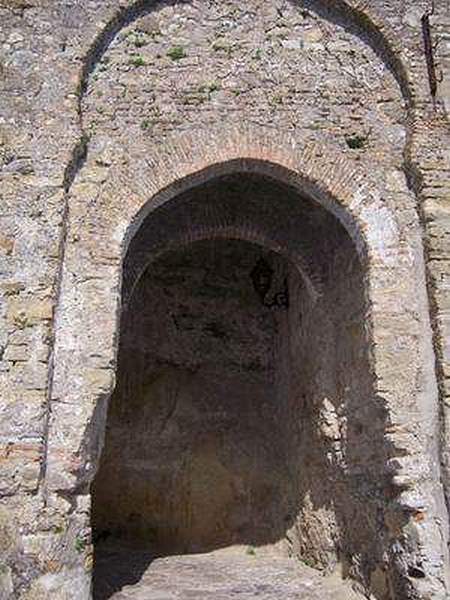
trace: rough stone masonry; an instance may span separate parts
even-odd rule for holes
[[[364,597],[380,600],[442,600],[450,596],[449,520],[450,492],[450,133],[450,8],[447,0],[246,0],[0,0],[0,599],[85,600],[92,598],[95,564],[104,564],[102,548],[127,548],[161,557],[237,546],[294,561],[320,574],[343,578]],[[257,264],[266,266],[265,294],[259,294],[252,275]]]

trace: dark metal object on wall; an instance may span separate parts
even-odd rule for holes
[[[250,274],[253,284],[254,288],[256,292],[260,298],[262,303],[264,304],[265,298],[270,289],[272,283],[273,275],[273,270],[267,262],[262,258],[258,260],[255,266],[252,270]]]
[[[432,42],[430,19],[434,12],[434,4],[433,2],[431,9],[424,13],[421,19],[424,42],[424,48],[427,66],[428,76],[431,96],[435,99],[437,92],[438,79],[436,73],[436,68],[434,56],[435,49]]]
[[[266,297],[272,285],[273,275],[274,271],[267,262],[267,261],[262,258],[260,258],[250,273],[254,288],[259,297],[263,305],[269,308],[288,308],[289,304],[289,294],[287,278],[284,279],[283,291],[276,293],[272,301],[266,300]]]

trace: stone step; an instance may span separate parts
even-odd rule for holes
[[[365,596],[355,591],[350,584],[335,576],[326,576],[294,559],[260,555],[257,548],[230,551],[220,550],[205,554],[174,556],[153,559],[151,555],[137,552],[111,550],[97,553],[96,562],[94,600],[284,600],[363,600]]]

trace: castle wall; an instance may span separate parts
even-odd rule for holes
[[[70,512],[88,513],[87,497],[53,499],[46,492],[48,430],[52,415],[64,399],[53,393],[54,343],[57,332],[54,316],[62,286],[63,260],[83,226],[83,203],[94,205],[113,173],[127,162],[135,177],[145,165],[170,156],[173,140],[183,133],[219,125],[224,131],[241,122],[281,132],[301,148],[311,142],[327,145],[371,178],[380,200],[394,220],[398,236],[398,255],[406,273],[415,269],[417,282],[408,281],[409,293],[418,306],[393,305],[398,343],[376,359],[398,370],[399,354],[405,392],[396,409],[392,435],[401,436],[407,421],[416,446],[405,445],[407,472],[417,471],[424,481],[439,480],[436,444],[441,433],[442,481],[447,486],[447,299],[447,204],[450,160],[444,139],[449,126],[441,106],[432,107],[422,43],[420,18],[429,3],[380,2],[366,5],[337,2],[327,11],[319,1],[300,6],[287,2],[279,7],[222,2],[207,8],[201,3],[150,6],[146,3],[110,1],[66,5],[62,2],[0,0],[0,99],[1,231],[0,423],[3,566],[0,578],[7,597],[31,596],[40,587],[48,597],[58,597],[61,572],[73,563],[73,574],[89,566],[89,552],[82,569],[78,549],[62,567],[67,539],[60,538]],[[425,247],[429,303],[441,403],[439,411],[429,399],[433,394],[432,348],[426,322],[421,237]],[[445,2],[437,2],[431,30],[445,37],[437,52],[444,69],[444,81],[438,86],[446,100],[448,83]],[[98,217],[115,224],[118,239],[127,225],[119,215],[120,205],[99,203]],[[119,267],[117,254],[111,262],[104,242],[99,238],[97,252],[114,275]],[[433,564],[432,587],[442,577],[442,559],[428,554],[425,558]],[[429,490],[425,494],[435,505],[432,521],[445,521],[438,496]],[[412,334],[403,314],[419,316],[420,325]],[[83,546],[76,524],[69,523],[71,543]],[[386,220],[382,214],[372,233],[384,239]],[[434,475],[418,466],[425,453],[434,465]],[[194,161],[195,147],[190,146],[177,161]],[[68,416],[74,427],[84,419],[74,409]],[[423,419],[428,429],[423,438],[415,426]],[[92,386],[98,384],[98,372],[94,370]],[[417,519],[424,517],[418,502]],[[43,573],[48,579],[34,584]],[[395,289],[397,281],[387,282]]]

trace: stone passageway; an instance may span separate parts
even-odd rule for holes
[[[91,487],[93,537],[95,548],[95,599],[260,599],[351,600],[353,593],[343,578],[322,575],[336,572],[355,577],[354,556],[364,555],[363,567],[370,573],[378,560],[376,486],[383,465],[385,414],[371,392],[371,375],[366,352],[364,270],[352,240],[335,217],[288,186],[255,174],[237,173],[220,177],[186,192],[145,219],[131,243],[124,262],[121,325],[116,385],[109,402],[100,466]]]
[[[320,572],[292,559],[263,555],[252,548],[237,548],[217,551],[206,554],[174,556],[152,560],[149,554],[126,551],[119,552],[105,551],[99,556],[95,600],[284,600],[363,600],[364,596],[355,591],[350,584],[335,576],[323,577]]]

